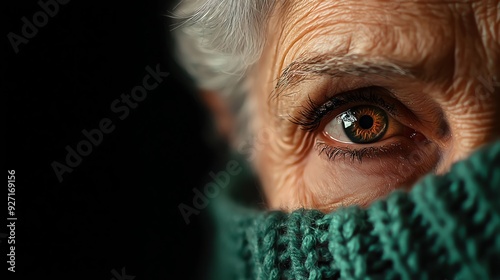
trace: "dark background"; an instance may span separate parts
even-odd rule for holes
[[[210,222],[203,214],[191,217],[191,223],[187,226],[178,209],[180,203],[191,204],[193,196],[192,188],[201,186],[210,180],[207,175],[215,163],[216,152],[207,139],[210,128],[206,123],[208,115],[192,88],[192,83],[180,69],[171,56],[170,20],[165,16],[176,1],[90,1],[72,0],[65,5],[59,4],[59,11],[25,44],[20,44],[17,55],[6,36],[10,31],[22,36],[22,16],[33,22],[33,15],[42,9],[36,1],[9,1],[7,7],[2,8],[5,29],[2,68],[2,92],[7,118],[7,128],[3,135],[7,140],[6,169],[16,169],[16,273],[7,272],[7,239],[1,239],[3,269],[9,279],[117,279],[111,271],[122,274],[122,268],[135,279],[206,279],[207,253],[210,249]],[[67,144],[75,150],[79,142],[86,139],[81,130],[97,129],[102,118],[110,118],[116,127],[114,131],[104,135],[102,142],[69,173],[63,174],[63,182],[59,182],[51,165],[55,161],[65,164]],[[170,75],[122,121],[109,107],[122,93],[130,94],[132,88],[141,84],[148,65],[154,69],[157,64]],[[7,233],[6,220],[3,224],[0,233]],[[3,203],[2,212],[6,213],[7,204]]]

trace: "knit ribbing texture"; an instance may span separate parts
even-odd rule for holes
[[[479,150],[467,159],[455,164],[447,174],[440,176],[430,174],[418,182],[410,192],[398,191],[364,209],[356,206],[342,208],[327,214],[314,210],[299,209],[290,213],[258,210],[243,207],[223,196],[214,202],[212,208],[217,226],[216,260],[214,279],[438,279],[442,280],[475,279],[500,279],[500,141]]]

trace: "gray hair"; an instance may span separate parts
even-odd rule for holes
[[[172,31],[176,44],[176,58],[181,66],[190,74],[197,84],[198,88],[220,92],[228,102],[233,114],[239,118],[237,126],[240,130],[249,124],[241,124],[242,119],[246,119],[249,109],[249,104],[245,100],[247,89],[245,82],[245,76],[249,69],[260,57],[265,41],[266,21],[275,4],[275,0],[183,0],[175,7],[172,17],[178,21]],[[236,131],[237,136],[241,136],[242,131]]]

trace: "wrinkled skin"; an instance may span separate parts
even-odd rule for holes
[[[467,156],[477,148],[500,137],[500,89],[500,1],[330,1],[312,0],[308,1],[293,1],[275,9],[269,22],[265,48],[261,58],[249,76],[251,88],[250,100],[254,105],[252,128],[255,138],[255,166],[262,181],[268,208],[288,211],[302,207],[330,211],[342,206],[355,204],[365,206],[399,188],[408,189],[426,173],[433,172],[440,174],[447,171],[453,163]],[[339,142],[325,135],[325,126],[348,107],[328,113],[314,130],[306,130],[293,119],[300,119],[300,113],[307,105],[308,99],[320,105],[333,96],[368,85],[390,90],[391,101],[398,104],[398,115],[394,120],[413,131],[411,137],[400,130],[376,142],[368,144],[351,144]],[[324,54],[341,57],[351,55],[370,62],[371,67],[389,63],[408,70],[403,74],[379,73],[375,70],[360,74],[334,76],[321,74],[311,75],[304,79],[287,81],[294,84],[276,90],[275,86],[281,74],[293,61]],[[382,147],[397,147],[386,153],[377,153],[366,156],[360,161],[344,154],[329,159],[327,148],[320,155],[321,147],[355,148]]]

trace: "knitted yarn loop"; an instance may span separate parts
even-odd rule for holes
[[[430,174],[417,183],[410,192],[395,191],[386,198],[375,202],[369,208],[347,207],[325,214],[318,211],[301,209],[290,213],[258,210],[241,206],[226,197],[222,197],[214,203],[212,208],[217,227],[216,268],[214,272],[214,279],[437,279],[500,279],[500,141],[479,150],[467,159],[455,164],[447,174],[440,176]]]

